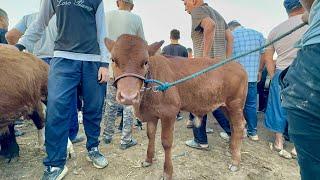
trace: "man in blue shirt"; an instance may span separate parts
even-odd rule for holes
[[[309,27],[308,29],[302,38],[299,51],[297,57],[289,69],[287,74],[284,79],[285,88],[282,93],[283,100],[282,105],[286,110],[287,112],[289,128],[289,134],[295,145],[298,155],[298,161],[300,166],[301,180],[319,180],[320,164],[320,101],[320,21],[320,0],[300,0],[300,1],[307,12],[303,19],[309,23]]]
[[[259,139],[257,132],[257,86],[259,67],[260,62],[262,59],[264,54],[264,50],[259,51],[238,59],[238,62],[243,65],[248,75],[248,92],[245,106],[244,111],[245,118],[247,122],[247,132],[248,136],[251,140],[258,141]],[[255,30],[243,27],[239,22],[235,21],[231,21],[228,25],[233,32],[234,40],[233,53],[233,57],[252,50],[262,46],[265,44],[265,40],[262,34]]]
[[[104,42],[106,35],[106,30],[104,10],[104,4],[102,0],[83,0],[79,1],[63,0],[43,0],[37,20],[30,27],[16,45],[19,50],[28,49],[33,49],[32,47],[41,37],[53,15],[56,14],[57,22],[57,36],[54,49],[54,57],[51,61],[48,83],[48,94],[47,117],[45,132],[45,143],[47,155],[44,161],[45,169],[43,177],[44,180],[51,180],[62,179],[67,173],[66,161],[68,134],[71,121],[72,115],[76,107],[71,105],[75,103],[77,92],[77,87],[81,82],[84,103],[83,110],[83,120],[84,128],[87,138],[87,142],[86,147],[88,151],[87,160],[93,163],[96,168],[103,168],[107,166],[108,162],[104,156],[98,150],[100,131],[100,124],[102,116],[102,110],[106,88],[105,84],[108,78],[108,65],[109,53],[106,48]]]

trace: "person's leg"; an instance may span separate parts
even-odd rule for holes
[[[252,137],[257,135],[257,96],[257,83],[253,82],[249,82],[251,83],[248,83],[248,90],[246,102],[245,106],[244,111],[245,118],[247,122],[247,134]]]
[[[87,142],[86,147],[89,152],[93,148],[98,147],[99,143],[100,129],[100,125],[102,117],[102,111],[106,90],[106,84],[98,84],[97,79],[98,71],[100,67],[100,62],[82,62],[82,88],[84,104],[83,109],[83,120],[84,128],[87,138]]]
[[[231,131],[229,121],[226,117],[222,110],[220,109],[222,108],[219,108],[214,111],[212,113],[215,118],[219,124],[223,129],[229,136],[231,135]]]
[[[123,125],[121,141],[121,149],[126,149],[131,147],[137,144],[137,142],[132,136],[132,129],[134,117],[133,112],[132,106],[123,106]]]
[[[208,143],[206,131],[207,117],[207,115],[205,115],[202,120],[202,122],[200,126],[201,127],[195,127],[194,125],[193,130],[194,138],[195,142],[196,142],[200,144],[207,145]]]
[[[114,135],[115,131],[115,122],[117,115],[118,108],[118,104],[116,101],[116,89],[110,84],[112,83],[108,83],[107,88],[107,90],[105,102],[105,106],[104,121],[105,125],[104,134],[104,140],[107,144],[111,143],[113,135]]]
[[[65,166],[67,155],[67,141],[68,141],[70,125],[75,106],[69,106],[73,103],[76,96],[76,88],[80,81],[81,73],[81,61],[70,60],[61,58],[55,58],[51,61],[51,65],[49,73],[48,86],[48,98],[46,119],[45,130],[45,144],[47,156],[44,160],[44,165],[48,167],[59,167],[61,168]]]
[[[70,126],[69,133],[69,137],[71,141],[74,141],[76,139],[79,129],[78,114],[77,107],[76,98],[75,98],[72,103],[74,107],[73,108],[74,110],[72,114],[72,120]]]
[[[281,103],[280,93],[279,76],[281,72],[280,70],[277,70],[273,78],[270,86],[269,93],[268,102],[265,117],[265,127],[269,130],[275,133],[275,140],[274,145],[277,150],[279,150],[283,149],[283,136],[282,134],[284,133],[287,122],[286,113],[284,109],[282,108]]]
[[[320,119],[315,120],[317,117],[302,117],[295,114],[297,113],[288,111],[288,115],[289,127],[293,129],[290,133],[290,137],[293,141],[298,155],[298,162],[300,167],[301,179],[306,180],[312,179],[319,180],[320,178],[319,174],[320,170],[320,150],[319,152],[320,146],[320,134],[319,136],[320,131],[319,128],[317,134],[312,133],[313,131],[308,126],[313,126],[313,123],[317,121],[320,122]],[[304,134],[296,134],[294,130],[301,127],[306,128]],[[309,131],[307,130],[311,130],[311,134]]]

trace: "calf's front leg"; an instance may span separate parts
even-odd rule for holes
[[[148,167],[152,165],[153,160],[155,152],[155,137],[157,128],[158,120],[159,119],[155,119],[153,120],[149,120],[147,123],[147,134],[149,142],[148,143],[147,155],[146,160],[142,163],[142,167]]]
[[[175,117],[174,117],[170,119],[161,119],[161,124],[162,128],[161,137],[162,145],[164,149],[165,153],[164,171],[163,178],[165,179],[172,180],[173,173],[172,154],[173,135],[174,127]]]

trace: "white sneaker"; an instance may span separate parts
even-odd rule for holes
[[[228,134],[224,132],[220,132],[220,134],[219,134],[221,138],[227,141],[231,140],[230,139],[230,138]]]

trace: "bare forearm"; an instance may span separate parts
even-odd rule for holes
[[[227,43],[226,55],[227,57],[228,58],[232,56],[233,48],[233,38],[232,40],[228,40]]]
[[[268,73],[272,79],[273,75],[274,77],[275,69],[275,64],[273,59],[266,59],[266,66]]]

